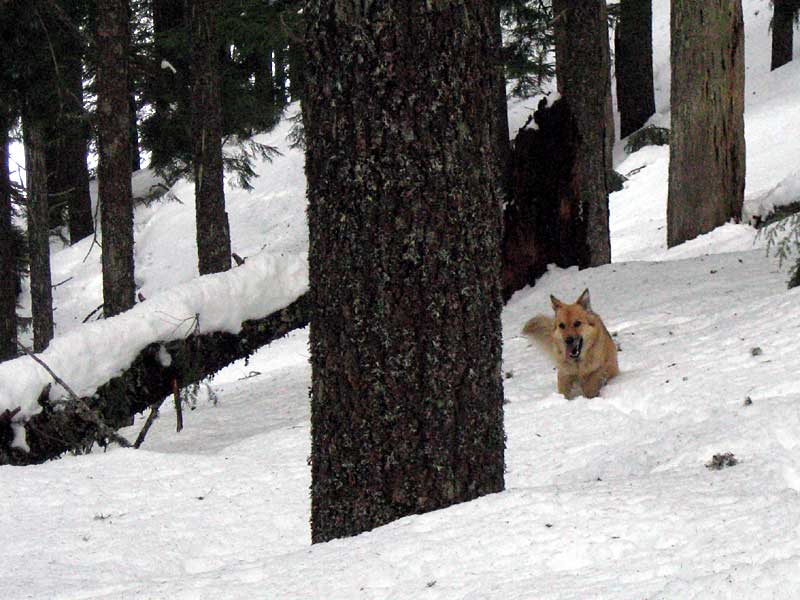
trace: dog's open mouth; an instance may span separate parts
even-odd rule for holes
[[[582,349],[583,339],[579,337],[575,342],[569,349],[569,357],[574,360],[577,360],[580,356]]]

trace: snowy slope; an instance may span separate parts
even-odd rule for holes
[[[648,147],[627,158],[619,146],[617,168],[622,174],[641,168],[611,200],[613,264],[583,271],[555,269],[513,298],[503,313],[507,448],[507,491],[430,514],[409,517],[357,537],[313,546],[309,545],[309,440],[307,331],[298,331],[220,373],[202,392],[181,433],[174,434],[174,413],[165,407],[140,451],[116,449],[25,468],[0,467],[4,511],[0,515],[0,598],[120,598],[419,599],[550,598],[791,599],[800,597],[800,372],[800,290],[786,291],[786,276],[766,254],[749,226],[731,224],[669,251],[664,246],[668,150]],[[767,73],[769,0],[745,0],[748,74],[747,134],[748,154],[747,204],[751,214],[795,199],[800,148],[789,133],[800,125],[800,63]],[[549,309],[549,293],[571,301],[588,285],[594,304],[619,342],[622,373],[595,399],[566,400],[555,393],[555,372],[518,333],[526,318]],[[280,145],[285,155],[263,169],[254,194],[227,189],[235,252],[253,257],[264,247],[264,260],[296,265],[307,245],[301,153],[285,148],[286,126],[263,139]],[[266,282],[234,301],[207,294],[204,279],[196,280],[192,188],[185,181],[174,189],[181,202],[164,202],[137,211],[137,277],[148,301],[171,302],[178,283],[204,290],[186,301],[219,307],[254,301]],[[78,324],[99,302],[99,260],[87,246],[59,251],[54,257],[54,282],[74,278],[56,289],[58,333],[73,341],[105,334]],[[664,2],[654,2],[658,121],[668,123],[668,17]],[[94,361],[114,363],[87,345],[78,364],[65,359],[60,374],[69,381]],[[740,463],[717,472],[704,467],[713,455],[731,451]],[[273,282],[281,294],[290,281],[302,288],[303,270]],[[512,129],[519,126],[524,102],[511,108]],[[124,434],[134,437],[142,419]],[[112,356],[116,346],[97,344]]]

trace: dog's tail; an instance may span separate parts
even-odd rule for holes
[[[534,343],[550,357],[553,361],[557,361],[558,357],[557,350],[553,342],[552,336],[552,332],[554,328],[554,320],[548,316],[538,315],[529,320],[524,326],[522,330],[522,334]]]

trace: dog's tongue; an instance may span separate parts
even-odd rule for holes
[[[582,347],[582,341],[581,339],[578,343],[573,346],[570,352],[570,357],[574,359],[578,359],[581,353]]]

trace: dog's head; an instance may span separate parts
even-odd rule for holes
[[[593,344],[596,333],[596,318],[591,309],[589,291],[587,288],[573,304],[568,304],[563,302],[551,295],[551,300],[555,315],[553,336],[563,357],[568,360],[579,361],[584,353]]]

